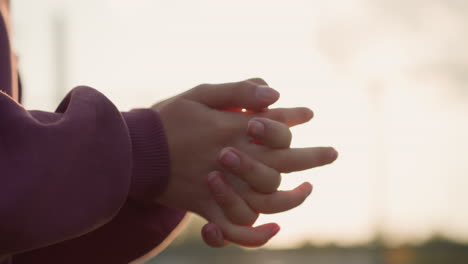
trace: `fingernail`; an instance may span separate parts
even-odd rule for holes
[[[208,180],[212,188],[216,193],[221,194],[225,192],[225,185],[218,172],[212,172],[208,174]]]
[[[232,151],[228,149],[226,149],[222,151],[220,156],[220,160],[223,165],[230,168],[236,168],[240,167],[240,160],[239,156]]]
[[[221,239],[221,235],[217,228],[213,226],[210,226],[209,231],[208,231],[212,240],[217,241],[219,241]]]
[[[222,239],[222,235],[218,229],[219,228],[213,228],[212,232],[214,233],[214,237],[216,240],[217,241],[221,241]]]
[[[250,120],[248,123],[248,127],[247,129],[249,134],[254,137],[261,137],[264,135],[264,131],[265,127],[264,124],[256,120]]]
[[[275,90],[267,86],[263,85],[259,86],[257,86],[256,93],[256,97],[261,100],[264,101],[273,101],[278,99],[279,97],[279,93]]]
[[[271,235],[272,237],[276,235],[280,230],[280,227],[278,225],[274,225],[271,229]]]
[[[333,147],[328,148],[330,149],[329,154],[330,159],[334,161],[335,160],[337,159],[339,154],[338,153]]]
[[[214,224],[208,224],[208,225],[204,230],[204,234],[208,239],[209,241],[213,243],[217,243],[222,242],[223,238],[221,234],[218,229],[218,228],[215,227]],[[216,246],[215,244],[214,246]]]

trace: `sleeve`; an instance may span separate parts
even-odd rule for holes
[[[13,264],[47,263],[54,264],[65,263],[69,264],[98,263],[126,264],[141,257],[146,254],[153,256],[161,251],[174,237],[183,225],[184,213],[176,209],[169,208],[156,204],[144,204],[135,202],[129,199],[116,217],[107,224],[94,231],[77,238],[44,248],[23,253],[13,257]]]
[[[141,239],[151,240],[151,246],[157,246],[156,241],[161,242],[179,222],[184,213],[155,204],[143,203],[151,200],[164,190],[169,175],[169,158],[163,127],[156,113],[149,109],[141,109],[121,114],[108,99],[94,89],[86,87],[78,87],[71,91],[62,102],[54,113],[38,111],[27,111],[4,93],[0,94],[0,256],[29,251],[68,241],[105,232],[109,226],[133,234],[133,229],[152,219],[159,219],[158,230],[148,230],[145,234],[140,231]],[[107,236],[108,243],[113,236]]]

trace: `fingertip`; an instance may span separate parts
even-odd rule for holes
[[[328,153],[328,157],[330,161],[330,163],[333,162],[338,158],[339,154],[333,147],[329,147]]]
[[[304,194],[305,192],[305,198],[306,198],[311,194],[313,190],[313,186],[312,184],[308,182],[304,182],[300,187],[303,188]]]
[[[281,228],[280,227],[277,223],[270,223],[263,225],[257,228],[263,227],[262,228],[268,229],[268,238],[266,242],[265,240],[265,243],[269,241],[272,238],[279,232]]]
[[[330,164],[334,162],[338,157],[338,152],[332,147],[319,147],[321,148],[317,148],[320,150],[318,159],[320,164],[319,166]]]
[[[219,177],[220,177],[220,172],[218,171],[213,171],[209,173],[208,173],[207,177],[207,181],[209,182],[213,182],[214,181]]]
[[[218,226],[212,223],[209,223],[204,226],[203,227],[201,231],[202,233],[202,237],[205,243],[210,246],[215,248],[219,248],[224,246],[225,244],[222,232],[221,231],[218,227]]]
[[[261,239],[254,240],[250,241],[246,241],[245,243],[241,243],[242,246],[254,248],[256,247],[260,247],[264,245],[271,239],[280,231],[280,227],[278,224],[274,223],[269,223],[262,225],[254,228],[255,232],[261,233],[263,234]]]
[[[314,117],[314,112],[309,108],[304,108],[304,112],[305,118],[308,122],[310,120]]]
[[[266,85],[260,85],[256,87],[255,95],[257,99],[261,104],[266,106],[260,108],[261,110],[277,101],[280,97],[280,93],[274,89]]]
[[[271,235],[270,239],[276,235],[280,230],[281,229],[279,225],[275,223],[273,225],[272,223],[271,231]]]

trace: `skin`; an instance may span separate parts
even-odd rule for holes
[[[230,220],[232,225],[249,225],[254,222],[260,213],[270,214],[274,213],[283,212],[298,206],[309,196],[312,190],[312,185],[307,182],[302,184],[290,191],[277,191],[267,194],[256,191],[249,187],[253,187],[260,178],[267,179],[273,179],[277,176],[277,172],[257,161],[252,159],[244,154],[237,151],[242,162],[234,168],[225,165],[226,169],[240,178],[244,179],[249,185],[248,188],[234,190],[229,182],[221,172],[213,172],[208,175],[208,184],[213,195],[229,220]],[[266,125],[260,134],[254,133],[248,128],[248,134],[257,140],[261,141],[263,145],[272,148],[288,148],[291,141],[291,134],[286,126],[276,123],[274,120],[260,120]],[[238,236],[243,235],[243,238],[238,238],[237,243],[243,246],[252,247],[257,247],[264,244],[279,231],[278,225],[270,224],[270,231],[265,228],[257,230],[257,232],[264,232],[264,240],[260,240],[255,236],[254,231],[241,233],[231,232]],[[222,247],[230,243],[226,239],[225,241],[223,232],[219,226],[212,223],[207,223],[202,230],[202,235],[205,243],[213,247]],[[337,157],[337,152],[330,148],[317,148],[317,156],[318,160],[312,161],[318,166],[334,161]],[[217,178],[218,183],[213,183],[213,178]],[[223,163],[222,158],[219,162]],[[262,174],[267,176],[261,177]]]
[[[251,226],[257,218],[259,213],[272,213],[284,211],[298,206],[311,193],[311,184],[305,183],[291,191],[276,191],[282,179],[279,173],[303,170],[330,163],[336,158],[336,151],[330,148],[309,148],[297,149],[289,148],[291,136],[288,126],[304,123],[312,118],[312,112],[306,108],[276,109],[264,110],[279,98],[279,94],[265,85],[262,79],[253,79],[241,82],[215,85],[211,84],[200,85],[182,94],[155,105],[153,109],[160,114],[167,135],[171,161],[171,174],[167,191],[156,200],[165,205],[190,211],[198,214],[208,220],[210,224],[204,228],[202,234],[209,245],[218,246],[226,240],[245,246],[254,247],[262,245],[279,231],[279,226],[273,223],[255,227]],[[234,168],[223,162],[227,153],[239,156],[239,163]],[[264,125],[264,134],[253,128],[256,121]],[[249,114],[224,109],[249,108]],[[253,144],[251,139],[259,139],[263,144]]]

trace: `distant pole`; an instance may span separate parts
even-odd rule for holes
[[[371,191],[372,195],[371,199],[373,214],[373,230],[375,237],[376,257],[375,255],[374,263],[378,264],[385,263],[384,253],[385,241],[385,235],[387,208],[387,190],[388,179],[387,154],[385,144],[386,137],[385,132],[384,97],[384,88],[381,82],[375,80],[369,84],[369,90],[371,110],[371,125],[374,129],[373,133],[374,137],[373,148],[371,152],[372,157],[371,161],[373,165],[372,172],[372,178]]]
[[[371,152],[373,156],[372,162],[374,166],[373,169],[373,196],[374,224],[375,232],[383,232],[384,228],[386,209],[386,188],[387,181],[386,177],[387,171],[385,141],[385,127],[384,104],[383,95],[384,89],[380,82],[371,82],[369,91],[372,115],[371,119],[374,137],[373,148]]]
[[[69,73],[68,68],[68,53],[67,30],[67,20],[63,13],[63,9],[60,9],[57,13],[53,18],[52,25],[53,51],[52,53],[54,57],[54,68],[55,80],[54,87],[55,93],[56,103],[58,103],[62,100],[64,96],[67,91],[68,73]]]

